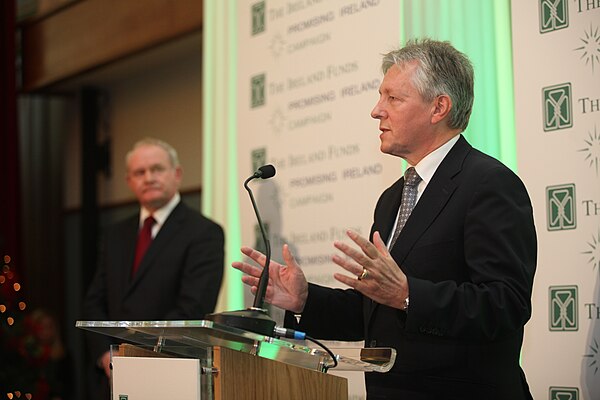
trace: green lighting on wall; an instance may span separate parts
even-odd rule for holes
[[[203,61],[203,213],[214,218],[222,223],[226,234],[226,250],[225,279],[219,308],[226,310],[242,309],[244,305],[243,286],[240,273],[229,266],[232,262],[240,259],[241,235],[238,191],[239,183],[236,158],[237,148],[237,12],[238,2],[234,0],[205,0],[204,5],[204,17],[203,32],[204,36]]]
[[[473,146],[499,159],[512,169],[516,170],[516,148],[512,64],[510,0],[440,0],[414,1],[404,0],[400,6],[400,43],[404,43],[408,38],[427,37],[439,40],[447,40],[471,59],[475,70],[475,102],[469,126],[464,134]]]

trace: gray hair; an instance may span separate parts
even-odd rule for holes
[[[132,148],[126,155],[125,160],[127,166],[131,156],[134,150],[140,147],[147,146],[156,146],[161,148],[165,150],[173,167],[179,167],[180,164],[177,152],[171,145],[162,140],[148,137],[138,141],[134,144]]]
[[[385,54],[382,61],[382,70],[384,74],[394,65],[402,66],[412,61],[418,61],[418,66],[413,77],[413,84],[425,101],[431,101],[437,96],[444,94],[448,95],[452,102],[452,107],[450,112],[448,124],[450,128],[464,131],[468,124],[473,105],[474,95],[474,76],[473,67],[466,55],[457,50],[448,41],[438,41],[426,38],[409,40],[404,47]]]

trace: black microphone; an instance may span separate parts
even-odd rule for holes
[[[245,184],[251,180],[251,179],[256,178],[268,179],[274,176],[275,176],[276,172],[275,168],[273,165],[270,164],[259,167],[255,173],[249,178],[248,179]]]
[[[275,167],[269,164],[259,167],[253,174],[245,180],[244,185],[249,194],[265,246],[265,253],[266,259],[264,267],[260,277],[253,305],[250,309],[229,312],[208,314],[207,319],[220,324],[234,327],[269,336],[273,336],[276,322],[268,316],[267,311],[264,307],[264,299],[268,285],[271,251],[270,244],[255,201],[252,191],[247,184],[256,178],[268,179],[274,176],[276,172]]]

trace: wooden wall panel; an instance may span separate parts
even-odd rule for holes
[[[213,366],[219,371],[214,378],[214,399],[219,400],[268,400],[291,399],[330,400],[348,400],[348,383],[346,378],[320,372],[288,364],[217,346],[213,350],[214,357]]]
[[[85,0],[76,3],[44,19],[38,20],[22,26],[23,91],[28,92],[39,90],[47,86],[107,64],[188,33],[201,30],[202,24],[202,0]]]

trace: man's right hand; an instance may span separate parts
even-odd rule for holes
[[[111,374],[110,365],[110,353],[111,352],[107,351],[99,358],[97,363],[99,368],[103,370],[108,378],[110,378],[110,372]]]
[[[271,260],[269,268],[269,282],[265,297],[266,302],[286,310],[296,313],[302,313],[308,296],[308,283],[301,269],[295,260],[287,244],[283,246],[283,258],[286,265],[280,264]],[[242,281],[247,285],[251,286],[252,293],[256,294],[260,276],[263,269],[244,262],[233,262],[231,266],[247,274],[242,277]],[[267,257],[260,252],[248,247],[242,247],[242,253],[263,267]]]

